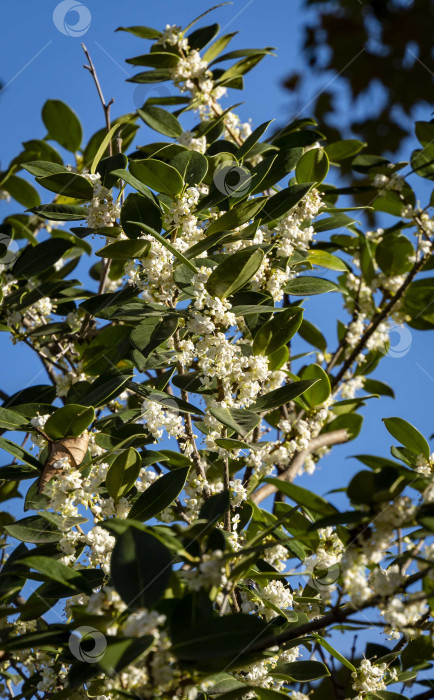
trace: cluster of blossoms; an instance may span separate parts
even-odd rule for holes
[[[93,462],[80,469],[69,457],[60,457],[53,465],[55,473],[40,496],[60,530],[59,561],[79,571],[89,568],[101,569],[105,579],[90,596],[82,594],[68,598],[64,604],[68,623],[84,615],[98,616],[107,637],[141,638],[150,635],[154,638],[147,656],[136,660],[115,677],[97,677],[96,700],[111,700],[127,692],[142,697],[185,697],[194,700],[200,691],[187,683],[187,670],[180,670],[169,637],[171,606],[178,595],[174,584],[160,606],[133,610],[109,584],[115,537],[103,522],[107,519],[126,519],[142,494],[165,475],[159,466],[142,468],[131,490],[115,499],[107,493],[112,451],[102,446],[112,439],[117,452],[116,434],[133,422],[143,424],[144,445],[170,437],[178,442],[180,462],[192,463],[185,485],[175,500],[156,515],[159,536],[177,539],[179,525],[166,526],[181,519],[189,526],[203,525],[206,500],[227,490],[231,508],[215,524],[216,549],[206,540],[195,542],[182,565],[173,569],[172,581],[192,599],[208,596],[220,616],[235,612],[258,617],[263,623],[280,625],[280,618],[317,620],[335,595],[359,605],[376,596],[385,631],[391,639],[413,639],[422,633],[421,622],[429,611],[426,601],[406,591],[407,576],[402,565],[379,566],[397,549],[397,530],[415,522],[416,508],[406,496],[385,505],[360,535],[346,541],[342,530],[326,527],[313,534],[313,517],[304,506],[298,515],[309,528],[299,550],[280,544],[276,533],[264,535],[259,576],[255,567],[234,585],[232,573],[252,540],[240,514],[251,509],[254,530],[257,511],[247,502],[263,477],[285,471],[299,457],[293,476],[312,472],[329,447],[313,448],[312,442],[336,416],[331,407],[336,398],[353,399],[366,380],[347,367],[333,394],[319,405],[290,401],[270,413],[253,406],[262,396],[285,385],[295,371],[288,361],[276,366],[267,354],[255,354],[254,327],[227,299],[210,294],[209,277],[222,257],[253,246],[265,251],[261,265],[242,292],[264,304],[282,303],[289,281],[297,276],[297,266],[309,264],[307,255],[315,236],[314,218],[327,209],[327,191],[314,188],[275,223],[257,225],[254,218],[226,232],[218,242],[194,258],[193,274],[178,264],[181,256],[207,238],[207,225],[228,213],[213,206],[206,214],[200,200],[216,190],[225,195],[246,195],[252,176],[247,168],[247,190],[234,193],[218,186],[218,168],[211,187],[201,184],[184,188],[179,195],[158,197],[168,246],[147,233],[140,238],[150,244],[146,254],[117,268],[120,279],[106,280],[103,292],[116,291],[123,283],[139,288],[144,309],[178,317],[177,329],[157,347],[156,364],[146,374],[152,388],[164,373],[164,363],[183,377],[190,373],[204,414],[194,434],[191,416],[180,410],[177,398],[157,391],[142,401],[126,392],[98,407],[97,426],[109,411],[116,419],[115,428],[101,437],[96,430],[89,435],[89,452]],[[217,101],[227,90],[215,84],[208,62],[189,43],[180,27],[168,25],[155,45],[169,49],[175,63],[169,70],[174,85],[192,97],[191,108],[198,110],[201,120],[222,115],[223,136],[233,151],[251,134],[251,127],[230,110],[223,114]],[[407,275],[385,275],[374,261],[372,281],[364,282],[360,252],[353,255],[354,270],[345,275],[346,307],[353,317],[345,332],[342,356],[345,361],[358,345],[377,310],[376,295],[388,299],[397,294]],[[277,690],[289,684],[280,677],[279,665],[296,661],[303,652],[297,647],[283,650],[273,647],[269,656],[233,672],[233,677],[249,685]],[[83,174],[93,187],[93,198],[87,206],[87,225],[93,229],[114,228],[121,208],[98,174]],[[45,359],[54,361],[61,373],[53,376],[58,397],[66,399],[73,384],[94,379],[85,374],[79,339],[76,354],[44,347]],[[37,691],[51,696],[67,682],[68,667],[44,651],[16,658],[32,673],[40,673]],[[364,660],[352,677],[356,700],[385,689],[397,675],[385,665]],[[7,321],[15,332],[33,330],[50,322],[57,308],[49,297],[43,297],[23,311],[13,311]],[[407,262],[413,263],[432,249],[425,237],[434,233],[434,221],[424,212],[410,208],[402,214],[418,220],[418,246]],[[180,133],[177,144],[203,155],[208,151],[207,137],[200,128]],[[233,432],[215,415],[234,417],[251,413],[256,410],[258,425],[246,434]],[[392,331],[386,321],[371,334],[356,361],[362,365],[366,351],[383,350]],[[432,481],[420,499],[426,503],[434,502],[434,456],[419,458],[415,472]],[[407,536],[399,544],[410,560],[418,555],[421,568],[434,562],[434,544],[417,549]],[[47,444],[42,432],[49,415],[44,413],[30,420],[35,432],[31,437],[41,459]],[[401,176],[378,174],[374,186],[400,193],[406,184]],[[82,327],[85,311],[71,311],[66,319],[75,336]],[[14,635],[37,630],[37,624],[16,622]],[[384,240],[383,228],[366,234],[373,247]],[[294,591],[284,577],[298,573],[304,584]],[[395,305],[392,318],[398,323],[406,320],[401,301]],[[4,291],[6,295],[22,283],[8,275]],[[91,526],[85,533],[81,528],[83,511],[91,515]],[[75,700],[85,700],[89,694],[83,688],[70,696]],[[308,700],[304,692],[290,691],[292,700]],[[288,560],[298,556],[297,571],[288,571]],[[249,167],[261,162],[261,154],[247,160]],[[189,386],[180,390],[183,403],[188,400]],[[317,355],[319,364],[329,359],[325,350]],[[65,265],[66,256],[55,263],[56,272]],[[209,688],[207,679],[198,686],[205,693]],[[114,532],[126,523],[111,523]],[[128,240],[122,230],[116,240]],[[321,147],[316,142],[303,151]],[[131,366],[129,353],[122,359]]]
[[[87,206],[87,224],[89,228],[97,229],[109,227],[113,227],[120,214],[120,207],[117,203],[113,201],[113,195],[111,191],[102,185],[101,181],[101,177],[97,172],[96,174],[84,173],[83,176],[93,185],[93,198]]]
[[[384,681],[384,676],[387,669],[386,663],[374,665],[367,659],[362,659],[359,669],[351,674],[354,681],[352,687],[358,694],[355,700],[363,700],[363,699],[367,693],[373,693],[386,689],[386,685]]]

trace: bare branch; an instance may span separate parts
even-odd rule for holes
[[[349,440],[350,435],[345,429],[342,429],[323,434],[313,438],[309,444],[308,448],[296,454],[287,468],[277,477],[281,480],[291,482],[293,480],[304,463],[309,454],[322,447],[343,443]],[[277,487],[271,484],[266,484],[253,494],[251,498],[255,503],[259,503],[269,496],[278,491]]]

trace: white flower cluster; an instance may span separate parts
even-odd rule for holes
[[[181,135],[178,138],[178,143],[190,149],[198,152],[204,154],[207,147],[206,136],[197,136],[194,132],[188,131],[183,131]]]
[[[377,691],[386,689],[386,685],[384,681],[384,676],[387,669],[387,664],[374,665],[367,659],[363,659],[360,664],[359,668],[351,674],[354,681],[352,688],[359,693],[354,700],[363,700],[366,693],[374,693]]]
[[[163,436],[165,430],[169,436],[178,437],[182,437],[185,435],[183,423],[181,415],[175,411],[170,409],[164,408],[158,403],[149,399],[145,399],[142,404],[142,412],[141,417],[146,427],[154,437],[156,441]]]
[[[224,564],[221,560],[223,553],[221,550],[215,550],[211,553],[205,553],[197,568],[183,572],[183,576],[186,581],[188,588],[193,591],[197,591],[203,588],[207,588],[216,587],[220,588],[225,586],[227,582],[226,570]]]
[[[101,176],[98,174],[83,173],[82,176],[86,178],[93,186],[93,198],[90,203],[86,205],[87,211],[87,223],[89,228],[99,229],[100,228],[113,227],[117,219],[120,215],[120,208],[118,204],[113,201],[113,196],[111,191],[103,186],[101,182]]]

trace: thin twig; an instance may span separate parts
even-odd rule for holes
[[[89,53],[87,48],[83,42],[81,45],[88,61],[89,65],[84,64],[84,68],[88,70],[91,74],[93,79],[103,108],[105,119],[107,131],[110,131],[111,126],[110,113],[111,106],[114,102],[114,97],[107,103],[106,103],[95,67]],[[109,154],[112,155],[112,144],[110,140],[109,147]]]

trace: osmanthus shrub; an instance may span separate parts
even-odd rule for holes
[[[2,280],[1,331],[36,353],[47,373],[46,383],[23,387],[17,372],[15,394],[2,394],[0,446],[6,456],[0,471],[2,502],[22,495],[25,514],[21,519],[2,513],[0,668],[3,698],[221,698],[374,698],[431,697],[432,609],[434,598],[434,462],[427,442],[417,429],[399,417],[384,418],[393,445],[391,458],[359,454],[363,470],[341,484],[349,499],[344,513],[319,495],[292,482],[302,473],[313,472],[324,453],[359,434],[365,400],[394,395],[390,386],[369,376],[389,349],[389,330],[433,329],[433,276],[416,276],[432,269],[433,219],[417,200],[402,171],[433,179],[434,124],[420,121],[415,128],[422,147],[412,155],[412,167],[362,152],[364,144],[351,139],[327,144],[311,119],[293,121],[279,131],[268,122],[252,128],[238,119],[228,95],[243,87],[243,78],[271,49],[227,50],[230,39],[213,26],[122,29],[144,40],[140,55],[127,61],[141,71],[129,81],[152,86],[151,96],[137,111],[110,122],[110,104],[103,104],[107,125],[84,144],[79,119],[65,103],[49,99],[42,111],[47,137],[29,141],[1,175],[2,194],[15,200],[1,226]],[[352,164],[369,207],[388,215],[389,227],[365,232],[348,198],[354,190],[325,183],[330,166],[336,173],[343,158]],[[304,299],[324,292],[340,296],[343,308],[333,349],[304,313]],[[138,129],[143,122],[158,134],[144,146]],[[362,650],[352,645],[362,629],[371,640]]]

